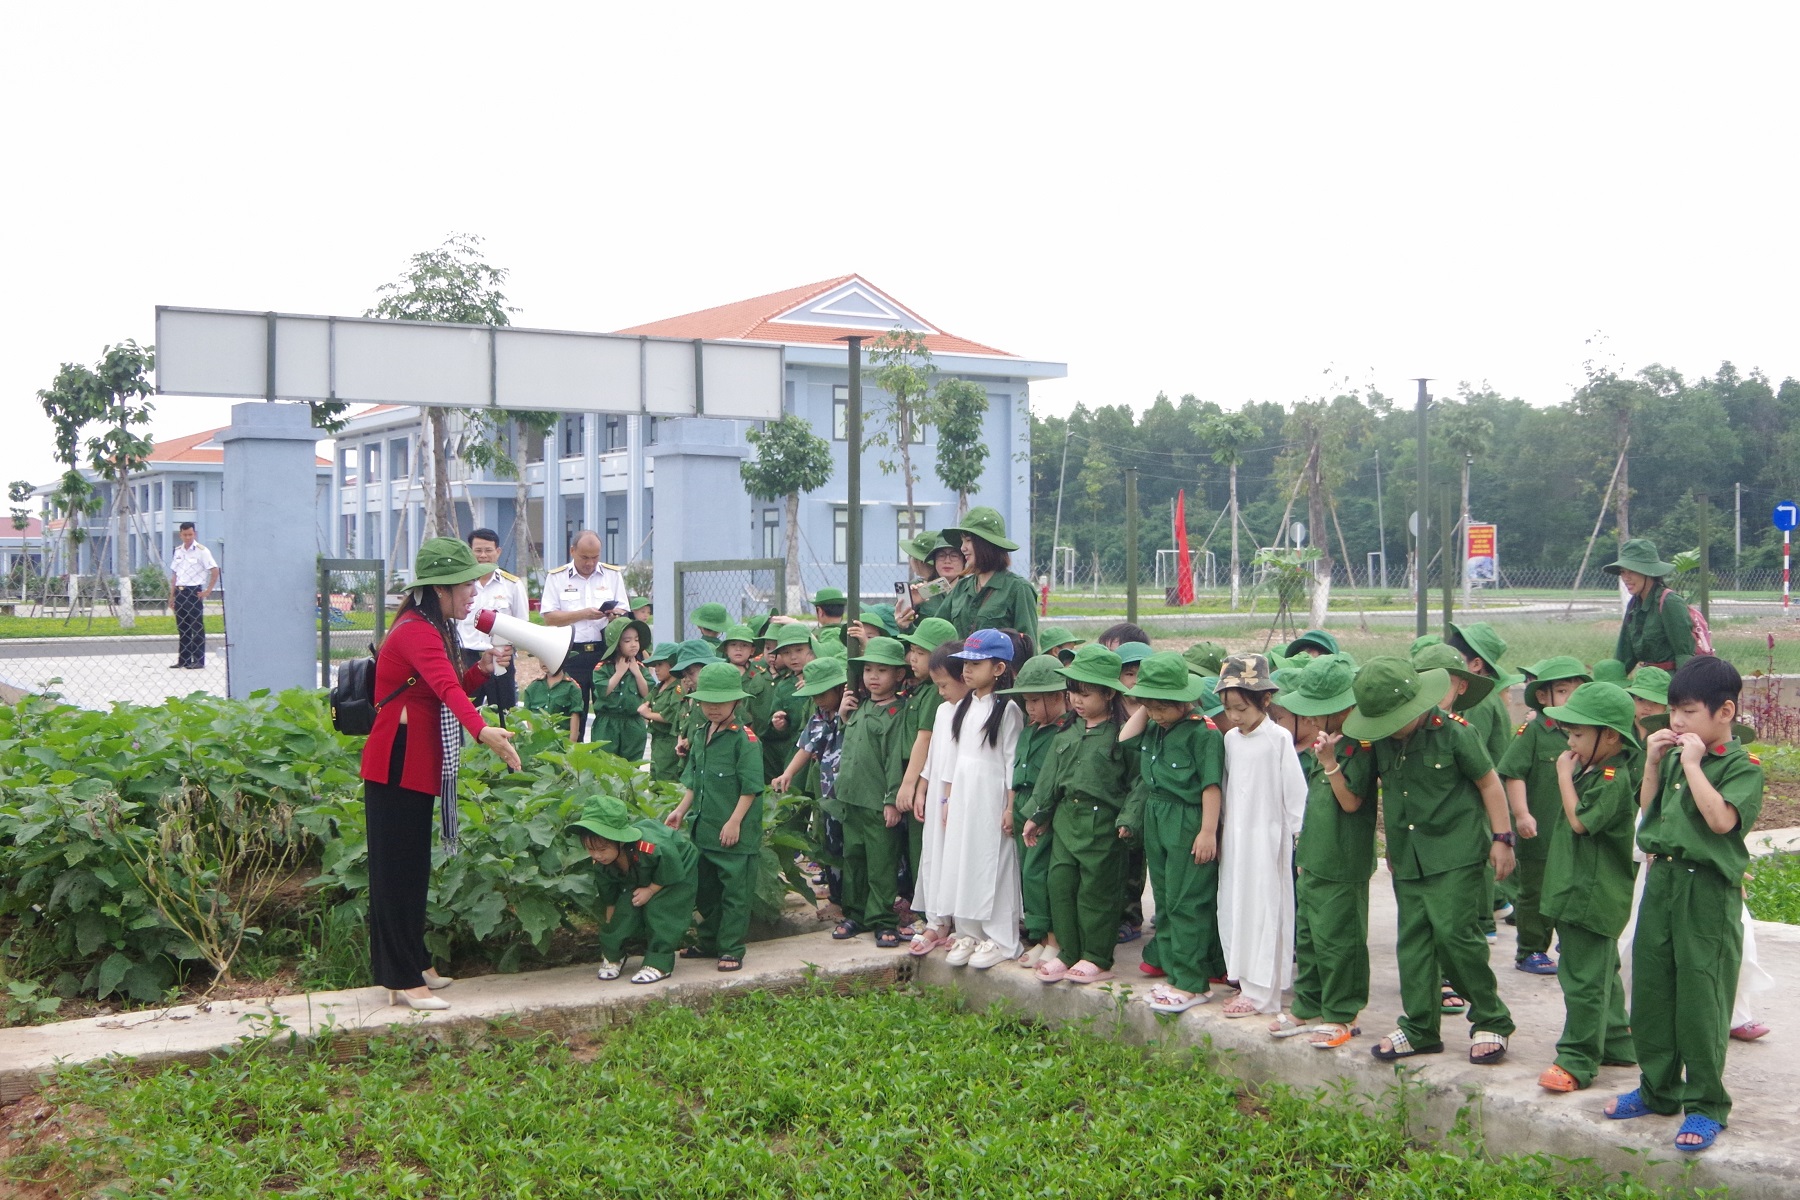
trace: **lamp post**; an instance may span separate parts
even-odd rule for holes
[[[846,590],[845,624],[857,622],[860,610],[860,563],[862,551],[861,507],[862,398],[861,335],[847,335],[836,339],[848,343],[848,366],[849,376],[846,412],[847,465]]]

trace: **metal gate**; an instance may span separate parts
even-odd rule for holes
[[[785,606],[785,559],[722,560],[679,562],[673,565],[677,640],[695,636],[692,612],[703,604],[718,603],[724,605],[732,623],[741,623],[772,613],[781,613]]]
[[[387,615],[386,564],[380,559],[341,559],[320,557],[318,561],[318,599],[316,615],[320,640],[320,687],[332,687],[334,651],[344,657],[360,657],[368,645],[379,645],[384,634]],[[358,605],[345,613],[332,604],[334,575],[338,582],[350,584],[354,594],[366,597],[373,615],[365,614]]]

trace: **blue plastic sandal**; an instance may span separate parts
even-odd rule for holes
[[[1524,972],[1545,976],[1557,974],[1557,965],[1548,955],[1541,952],[1535,952],[1514,963],[1516,969]]]
[[[1677,1149],[1686,1152],[1697,1152],[1710,1148],[1723,1128],[1720,1123],[1699,1113],[1688,1113],[1678,1133],[1675,1145]],[[1679,1140],[1681,1135],[1698,1135],[1703,1139],[1697,1143],[1684,1143]]]
[[[1648,1107],[1642,1098],[1640,1088],[1617,1096],[1613,1111],[1603,1114],[1610,1119],[1621,1120],[1634,1118],[1652,1114],[1653,1110]]]

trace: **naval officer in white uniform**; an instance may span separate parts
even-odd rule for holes
[[[603,651],[604,629],[615,607],[628,617],[628,593],[620,568],[600,561],[601,539],[593,531],[581,531],[571,544],[571,561],[547,574],[539,609],[546,626],[573,626],[573,642],[563,670],[579,685],[584,701],[584,741],[586,736],[585,712],[591,707],[592,675]]]

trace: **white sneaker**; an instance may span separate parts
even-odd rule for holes
[[[969,960],[969,965],[979,970],[985,970],[1001,962],[1009,960],[1012,956],[990,939],[981,941]]]
[[[948,965],[956,967],[967,965],[978,947],[977,939],[971,936],[960,935],[955,937],[946,955],[946,961]]]

